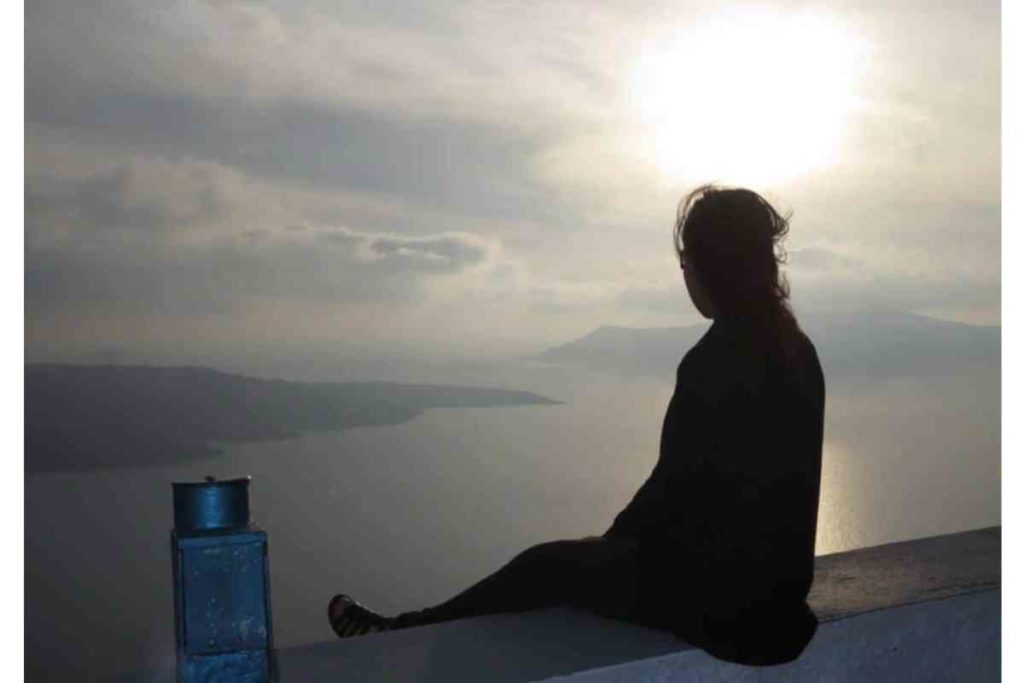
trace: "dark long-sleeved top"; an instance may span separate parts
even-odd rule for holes
[[[824,409],[824,378],[814,346],[802,332],[794,331],[788,355],[776,350],[749,323],[739,319],[716,319],[706,334],[683,358],[678,368],[676,387],[664,419],[659,458],[654,470],[626,508],[619,513],[605,537],[640,540],[642,562],[648,567],[652,589],[678,612],[678,634],[729,660],[771,663],[798,656],[814,632],[817,623],[805,602],[812,580],[820,480]]]

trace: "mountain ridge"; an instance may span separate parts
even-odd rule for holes
[[[25,471],[38,472],[157,465],[204,459],[216,453],[209,446],[210,442],[288,438],[307,433],[342,430],[360,426],[400,425],[430,408],[558,404],[554,400],[532,392],[498,388],[386,382],[301,382],[239,375],[203,366],[89,365],[42,363],[25,365]]]
[[[826,373],[841,375],[887,376],[933,372],[963,364],[999,364],[1001,350],[1001,326],[981,325],[939,319],[902,311],[877,310],[867,311],[798,315],[800,326],[816,346]],[[670,372],[685,352],[710,328],[711,321],[690,325],[646,328],[617,325],[602,325],[571,341],[544,350],[531,358],[547,363],[594,365],[644,374]]]

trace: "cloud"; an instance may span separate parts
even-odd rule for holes
[[[859,259],[826,247],[816,246],[788,251],[787,261],[790,266],[798,270],[817,271],[825,271],[841,269],[850,269],[863,265],[863,261]]]
[[[153,8],[122,0],[93,0],[69,8],[61,2],[35,2],[27,24],[26,46],[31,56],[28,80],[39,83],[41,74],[62,71],[92,88],[118,83],[135,92],[154,90],[195,98],[233,97],[265,102],[286,101],[358,109],[396,118],[440,119],[545,129],[556,119],[599,117],[611,83],[603,62],[615,62],[607,49],[622,32],[628,15],[580,4],[537,5],[527,11],[506,12],[496,8],[469,5],[403,6],[402,12],[390,12],[384,6],[368,12],[339,3],[321,4],[180,1]]]
[[[407,240],[391,236],[361,233],[339,242],[337,229],[324,236],[298,239],[281,230],[258,239],[242,237],[223,241],[215,245],[133,246],[130,251],[100,250],[90,244],[37,248],[27,252],[26,295],[30,316],[43,316],[58,310],[139,312],[160,311],[170,314],[195,313],[221,314],[241,310],[261,299],[332,302],[336,303],[401,302],[425,298],[430,278],[453,275],[475,267],[485,267],[498,252],[497,242],[469,234],[447,234]]]
[[[324,3],[181,2],[155,9],[117,0],[76,3],[76,8],[45,0],[35,5],[26,24],[26,115],[30,122],[79,127],[112,140],[159,146],[160,154],[187,152],[260,173],[353,189],[389,191],[460,210],[540,216],[536,207],[566,202],[595,220],[611,212],[625,215],[662,197],[654,187],[665,182],[639,143],[649,133],[638,124],[629,94],[629,67],[652,34],[683,30],[712,4],[696,1],[681,7],[654,4],[640,12],[619,4],[546,3],[511,12],[484,6],[439,5],[418,9],[360,8]],[[879,45],[841,163],[824,175],[843,178],[828,189],[853,201],[865,193],[942,192],[957,196],[998,195],[998,52],[986,40],[994,18],[967,8],[955,22],[915,16],[914,40],[893,37],[907,19],[879,6],[850,7],[845,10]],[[944,36],[942,69],[936,68],[932,34]],[[83,27],[104,25],[103,38]],[[952,25],[966,29],[948,36]]]
[[[467,230],[429,230],[430,222],[400,206],[382,205],[356,197],[276,186],[215,163],[133,156],[88,175],[64,176],[35,173],[26,178],[26,298],[29,318],[45,317],[58,311],[83,316],[99,312],[221,315],[242,310],[261,299],[347,303],[411,301],[429,296],[428,280],[491,267],[501,258],[501,238]],[[365,227],[313,224],[313,216],[327,216]],[[413,227],[404,232],[395,228],[409,222]]]
[[[101,310],[160,317],[192,312],[224,317],[225,338],[233,334],[229,318],[261,306],[274,311],[327,308],[355,333],[395,315],[418,321],[396,331],[431,325],[456,337],[476,323],[461,312],[471,307],[501,309],[505,334],[552,336],[563,325],[671,324],[690,311],[667,239],[676,202],[689,187],[658,172],[629,92],[630,66],[651,35],[685,34],[696,16],[716,9],[710,2],[648,4],[551,2],[507,8],[485,4],[353,4],[184,0],[151,8],[124,0],[38,1],[26,6],[26,293],[30,319],[62,314],[89,326]],[[893,10],[889,4],[847,2],[832,7],[872,35],[876,48],[838,165],[771,190],[796,212],[789,246],[795,294],[835,306],[890,299],[904,305],[998,307],[999,256],[998,151],[998,13],[957,6],[936,14]]]
[[[555,197],[535,183],[529,172],[531,154],[538,143],[523,132],[448,121],[426,121],[380,118],[349,108],[290,102],[260,104],[228,97],[211,100],[127,91],[121,85],[91,90],[71,81],[26,94],[27,137],[30,149],[68,138],[98,146],[127,149],[146,156],[176,160],[201,159],[279,183],[307,185],[325,191],[367,192],[394,196],[428,209],[442,209],[454,213],[493,217],[539,217],[551,213],[546,207]]]
[[[491,250],[491,246],[477,236],[466,234],[442,234],[424,237],[365,235],[357,253],[366,259],[373,261],[396,259],[412,264],[421,264],[426,267],[448,270],[459,270],[464,267],[481,263]]]
[[[389,233],[362,232],[343,227],[311,228],[313,238],[334,247],[344,248],[355,260],[369,268],[384,268],[406,272],[453,273],[485,264],[497,258],[501,246],[497,240],[470,233],[450,232],[418,236]]]
[[[225,217],[238,182],[237,174],[225,167],[207,161],[185,160],[179,163],[135,157],[109,170],[84,177],[64,177],[46,174],[26,177],[25,208],[29,240],[45,239],[47,235],[81,233],[116,233],[123,238],[125,233],[160,233],[185,231],[196,226],[209,225]]]

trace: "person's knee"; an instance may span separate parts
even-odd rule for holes
[[[520,553],[513,561],[518,564],[533,567],[541,567],[550,568],[558,564],[565,557],[573,541],[551,541],[532,546]]]

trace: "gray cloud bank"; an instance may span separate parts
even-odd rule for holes
[[[335,301],[386,300],[416,296],[416,282],[424,276],[457,273],[497,256],[498,242],[471,233],[454,231],[424,235],[375,232],[306,224],[254,228],[235,224],[236,203],[246,190],[228,187],[233,180],[228,172],[206,163],[191,163],[186,167],[139,164],[73,182],[49,177],[35,179],[26,198],[29,231],[26,286],[28,301],[39,306],[64,305],[74,307],[105,304],[123,311],[135,307],[166,307],[170,313],[193,309],[217,311],[247,297],[323,298]]]
[[[330,318],[333,334],[387,344],[417,334],[423,344],[445,347],[442,331],[486,345],[485,333],[531,348],[610,322],[643,325],[673,324],[693,320],[667,241],[675,202],[685,187],[652,175],[650,162],[636,158],[625,86],[629,64],[652,29],[671,19],[683,29],[713,6],[698,1],[681,8],[556,3],[510,12],[485,5],[438,4],[424,9],[320,3],[175,2],[155,8],[117,0],[64,3],[42,0],[26,8],[26,295],[29,351],[71,345],[132,346],[143,330],[180,328],[183,320],[207,320],[207,337],[242,342],[253,330],[294,329]],[[789,270],[797,303],[822,309],[884,306],[997,322],[999,305],[998,100],[998,14],[972,4],[942,18],[880,4],[831,5],[874,38],[872,78],[864,87],[850,157],[836,168],[772,190],[795,210]],[[898,27],[912,27],[913,40],[896,40]],[[929,57],[942,40],[941,65]]]

